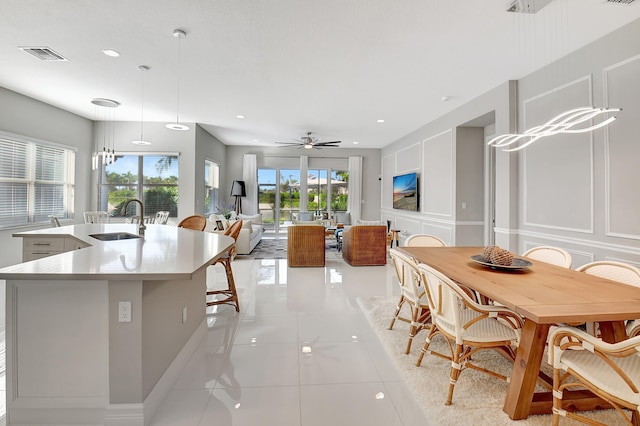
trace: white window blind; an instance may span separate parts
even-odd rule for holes
[[[25,140],[21,137],[7,137],[3,135],[0,138],[0,227],[7,227],[31,223],[49,221],[48,216],[53,215],[63,219],[73,215],[73,203],[75,154],[73,150],[64,147],[49,145],[36,141]]]

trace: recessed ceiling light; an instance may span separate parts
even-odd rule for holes
[[[356,145],[360,143],[358,141],[354,141],[353,144]]]
[[[240,119],[244,119],[246,117],[243,115],[236,115],[236,118]]]
[[[103,98],[93,98],[91,102],[92,104],[103,107],[108,107],[112,108],[117,107],[121,104],[120,103],[114,100]]]
[[[386,121],[383,119],[378,119],[377,122],[379,123],[383,123]]]
[[[441,99],[441,100],[445,102],[450,100],[450,97],[445,95],[446,96],[442,96]]]
[[[259,140],[257,139],[253,139],[253,142],[259,142]]]
[[[118,57],[120,56],[120,52],[117,51],[112,49],[105,49],[101,51],[106,55],[112,57]]]

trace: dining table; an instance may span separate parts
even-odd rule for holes
[[[541,372],[547,338],[550,327],[556,324],[576,324],[588,322],[598,322],[602,339],[608,342],[616,342],[626,339],[625,320],[640,318],[640,288],[536,260],[526,259],[514,255],[514,266],[502,267],[485,262],[479,257],[484,247],[457,246],[453,247],[400,247],[399,249],[419,262],[426,264],[487,299],[497,302],[516,312],[525,318],[503,408],[512,420],[526,419],[530,414],[549,414],[552,408],[551,378]],[[576,411],[590,410],[610,407],[607,403],[587,390],[564,391],[563,408]],[[536,384],[541,380],[546,383],[548,391],[536,391]]]

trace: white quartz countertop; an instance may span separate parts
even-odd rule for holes
[[[231,247],[234,241],[231,237],[220,234],[189,230],[172,226],[151,224],[147,226],[144,238],[110,241],[101,241],[90,236],[92,234],[122,232],[137,234],[137,224],[80,224],[53,228],[15,233],[13,237],[48,237],[55,236],[76,238],[91,246],[7,267],[0,269],[0,279],[25,279],[29,280],[62,279],[129,280],[149,280],[189,278],[195,272],[211,264]]]

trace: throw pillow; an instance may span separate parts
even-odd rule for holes
[[[250,220],[252,224],[262,225],[262,214],[258,213],[259,214],[251,215],[240,214],[239,213],[238,218],[244,220]]]
[[[210,214],[208,221],[212,222],[212,226],[218,227],[217,228],[217,230],[221,230],[222,231],[227,229],[230,225],[229,224],[229,220],[225,219],[223,215],[213,214],[211,216]],[[221,229],[219,225],[223,225]]]
[[[356,225],[382,225],[384,224],[380,221],[374,221],[358,220],[356,223]]]
[[[312,212],[299,212],[299,221],[314,221],[314,213]]]

